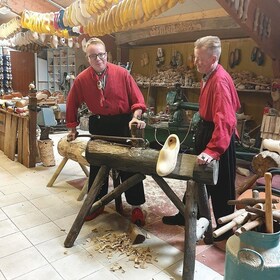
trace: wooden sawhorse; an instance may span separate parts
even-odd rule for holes
[[[132,148],[97,140],[89,140],[86,150],[86,157],[88,162],[101,167],[85,200],[68,234],[64,243],[66,248],[72,247],[83,225],[85,217],[89,212],[94,212],[99,208],[106,205],[125,191],[139,182],[145,179],[145,175],[151,175],[152,177],[174,204],[185,217],[185,234],[183,280],[191,280],[194,278],[195,258],[196,236],[197,204],[201,215],[209,220],[209,227],[205,233],[205,237],[208,244],[213,242],[212,235],[211,217],[206,189],[204,184],[214,184],[217,182],[218,170],[218,162],[214,161],[209,165],[201,166],[196,165],[196,156],[192,155],[182,154],[178,154],[176,169],[167,177],[188,181],[186,196],[185,206],[182,202],[169,186],[164,179],[156,174],[156,164],[159,151],[151,149]],[[111,168],[136,173],[99,200],[94,202],[97,195],[105,179],[108,175]]]

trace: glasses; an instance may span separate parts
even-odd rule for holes
[[[102,60],[105,59],[107,53],[106,52],[104,53],[92,54],[87,57],[90,59],[98,60],[96,59],[98,58]]]

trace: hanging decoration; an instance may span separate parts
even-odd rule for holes
[[[20,21],[20,17],[18,16],[6,23],[1,24],[0,27],[0,38],[7,38],[18,31],[21,27]]]
[[[99,36],[127,30],[133,26],[146,22],[152,18],[159,15],[173,7],[178,3],[184,3],[186,0],[77,0],[69,6],[56,12],[42,13],[26,10],[23,11],[21,16],[4,25],[0,25],[0,38],[7,39],[21,28],[27,29],[31,31],[35,37],[39,36],[41,43],[46,44],[45,39],[51,37],[51,45],[56,47],[56,37],[69,39],[77,37],[81,34],[86,34],[90,36]],[[76,45],[71,39],[70,45]],[[10,43],[10,40],[3,43]]]

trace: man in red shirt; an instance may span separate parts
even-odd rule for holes
[[[75,80],[68,95],[66,107],[66,117],[67,127],[69,128],[68,141],[74,140],[77,136],[77,132],[76,128],[79,124],[77,118],[78,109],[84,102],[92,114],[89,119],[89,132],[96,135],[119,136],[130,136],[131,123],[137,123],[137,128],[145,128],[145,122],[141,120],[141,115],[146,109],[145,102],[142,94],[135,81],[127,70],[111,63],[107,62],[107,54],[105,45],[103,41],[97,38],[91,38],[86,45],[86,53],[90,66],[78,75]],[[126,200],[133,207],[131,221],[140,225],[144,225],[144,216],[140,206],[145,202],[143,183],[141,182],[125,192]],[[100,167],[96,167],[91,164],[88,187],[91,187]],[[98,200],[108,192],[108,179],[95,199]],[[85,220],[91,220],[103,212],[104,206],[92,214],[87,216]],[[126,172],[120,172],[122,182],[133,174]]]
[[[232,78],[222,66],[218,63],[221,52],[221,43],[219,38],[215,36],[207,36],[199,39],[195,42],[194,54],[195,58],[194,62],[199,73],[203,74],[203,78],[201,82],[201,89],[199,99],[199,112],[201,120],[200,119],[195,137],[195,148],[197,155],[197,160],[198,164],[206,164],[215,159],[219,160],[219,175],[217,184],[214,186],[207,186],[207,190],[208,194],[211,198],[213,210],[216,222],[220,217],[228,215],[234,211],[234,207],[227,204],[228,200],[235,199],[235,174],[236,168],[235,141],[235,135],[237,135],[236,124],[237,124],[236,113],[240,106],[240,102]],[[163,222],[167,224],[177,224],[184,225],[184,217],[179,212],[177,215],[163,217]],[[228,237],[224,235],[220,239]]]

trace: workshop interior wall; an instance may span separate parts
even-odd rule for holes
[[[243,39],[222,40],[222,54],[220,60],[221,65],[229,72],[236,72],[241,73],[245,71],[253,72],[257,76],[261,76],[273,78],[272,60],[266,55],[264,55],[264,64],[259,66],[255,61],[251,61],[251,54],[254,47],[258,47],[256,43],[250,38]],[[193,54],[193,42],[189,43],[172,44],[137,47],[130,48],[129,55],[130,62],[133,62],[132,75],[141,74],[149,77],[157,72],[156,62],[157,50],[159,47],[163,49],[165,54],[165,66],[169,66],[173,52],[178,51],[182,54],[184,67],[188,65],[188,57]],[[245,92],[239,91],[239,95],[245,114],[252,115],[257,124],[261,124],[263,108],[271,99],[270,94],[256,91],[250,92]],[[150,89],[141,87],[144,96],[148,107],[155,107],[155,112],[166,111],[166,94],[170,89],[162,87],[155,88],[153,87]],[[235,50],[236,48],[240,50],[241,57],[239,65],[230,68],[229,58],[231,52]],[[187,89],[186,93],[190,102],[198,102],[199,90],[195,89]],[[149,58],[149,62],[146,66],[141,66],[141,61],[144,53],[147,53]],[[196,77],[200,80],[199,73]]]
[[[257,65],[256,62],[251,61],[251,53],[254,47],[258,47],[256,43],[250,38],[243,39],[222,40],[222,53],[220,61],[224,68],[230,72],[236,72],[249,71],[253,72],[257,75],[262,75],[268,77],[273,77],[272,65],[272,61],[269,57],[265,55],[264,64],[260,66]],[[187,60],[189,56],[193,54],[193,50],[194,46],[193,42],[189,43],[181,43],[175,44],[159,45],[136,47],[130,48],[129,52],[129,56],[130,62],[134,62],[133,66],[132,73],[139,73],[144,75],[149,76],[157,71],[156,63],[157,51],[158,48],[162,48],[165,53],[165,63],[164,65],[168,66],[171,60],[172,54],[174,51],[178,51],[182,54],[183,60],[183,65],[187,65]],[[231,51],[233,51],[237,48],[241,50],[241,57],[240,64],[236,66],[232,70],[229,66],[229,58]],[[141,60],[144,53],[147,53],[149,58],[149,63],[145,66],[141,67]]]

